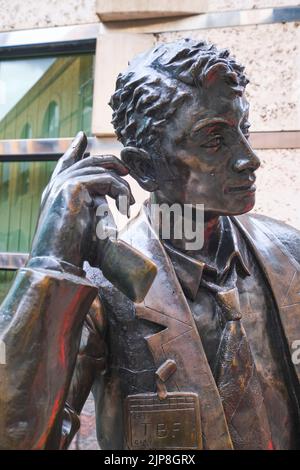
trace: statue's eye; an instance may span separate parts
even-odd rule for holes
[[[216,136],[213,136],[208,140],[201,145],[202,147],[207,148],[218,148],[221,146],[222,142],[223,141],[222,136],[218,135],[214,135]]]

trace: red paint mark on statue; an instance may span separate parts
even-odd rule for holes
[[[204,235],[204,239],[206,240],[209,239],[212,234],[215,230],[217,225],[218,225],[218,220],[217,218],[213,218],[205,223]]]
[[[48,422],[46,430],[43,432],[36,444],[33,448],[33,450],[42,450],[44,449],[47,442],[47,440],[52,429],[55,421],[60,410],[62,405],[62,401],[64,394],[64,390],[60,390],[55,400],[54,401]]]
[[[253,207],[253,202],[249,202],[246,206],[244,210],[245,210],[245,213],[250,211]]]
[[[74,311],[76,311],[76,307],[80,302],[82,295],[81,290],[73,297],[71,302],[66,308],[65,317],[63,321],[59,335],[59,360],[61,365],[65,370],[66,364],[66,350],[65,352],[66,344],[66,339],[71,329],[74,322],[73,315],[74,317]]]
[[[272,440],[270,440],[268,444],[267,450],[274,450],[274,448]]]
[[[226,64],[222,63],[217,63],[212,66],[209,69],[204,78],[204,83],[206,87],[209,87],[217,83],[223,78],[226,73],[228,69]]]

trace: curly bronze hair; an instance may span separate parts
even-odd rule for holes
[[[135,57],[130,63],[126,71],[117,76],[116,89],[109,103],[113,110],[113,123],[117,137],[125,146],[148,147],[155,141],[164,130],[165,123],[176,111],[181,103],[188,99],[193,99],[193,88],[203,89],[207,77],[211,77],[215,74],[221,74],[233,95],[242,95],[246,86],[249,81],[243,73],[244,67],[238,64],[227,49],[218,50],[215,45],[206,42],[189,39],[182,39],[171,43],[161,44],[146,52]]]

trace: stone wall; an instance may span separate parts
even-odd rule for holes
[[[256,131],[291,130],[300,130],[300,30],[299,23],[287,23],[285,24],[274,24],[228,28],[208,29],[170,33],[165,33],[158,35],[158,42],[174,40],[181,37],[189,37],[197,39],[204,39],[215,44],[219,47],[229,49],[239,62],[246,66],[246,73],[251,82],[247,87],[247,93],[251,108],[251,119],[252,125],[251,130]]]
[[[82,24],[98,22],[99,18],[96,14],[95,0],[4,0],[0,0],[0,31],[16,30],[21,29],[31,29],[44,27],[63,26],[77,24]]]
[[[257,173],[257,186],[256,205],[254,211],[277,219],[285,222],[295,227],[300,231],[299,188],[300,160],[300,149],[291,150],[286,149],[284,150],[258,150],[257,153],[261,160],[261,166]]]

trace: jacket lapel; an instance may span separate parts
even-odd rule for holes
[[[126,231],[119,237],[148,257],[156,264],[158,271],[157,275],[143,302],[135,305],[137,317],[159,324],[163,327],[162,331],[146,338],[157,367],[159,367],[168,359],[175,360],[177,367],[176,372],[167,380],[167,388],[169,392],[193,392],[199,394],[203,440],[205,449],[232,449],[232,444],[220,397],[213,377],[191,312],[175,273],[172,265],[162,245],[150,225],[144,208],[140,215],[126,227]]]
[[[300,333],[300,266],[297,261],[293,258],[280,241],[259,219],[244,215],[234,218],[235,222],[240,228],[250,243],[253,251],[268,281],[273,293],[278,309],[280,320],[284,334],[286,338],[291,358],[295,352],[295,345],[299,345]],[[296,375],[300,382],[300,365],[294,361],[293,365]]]

